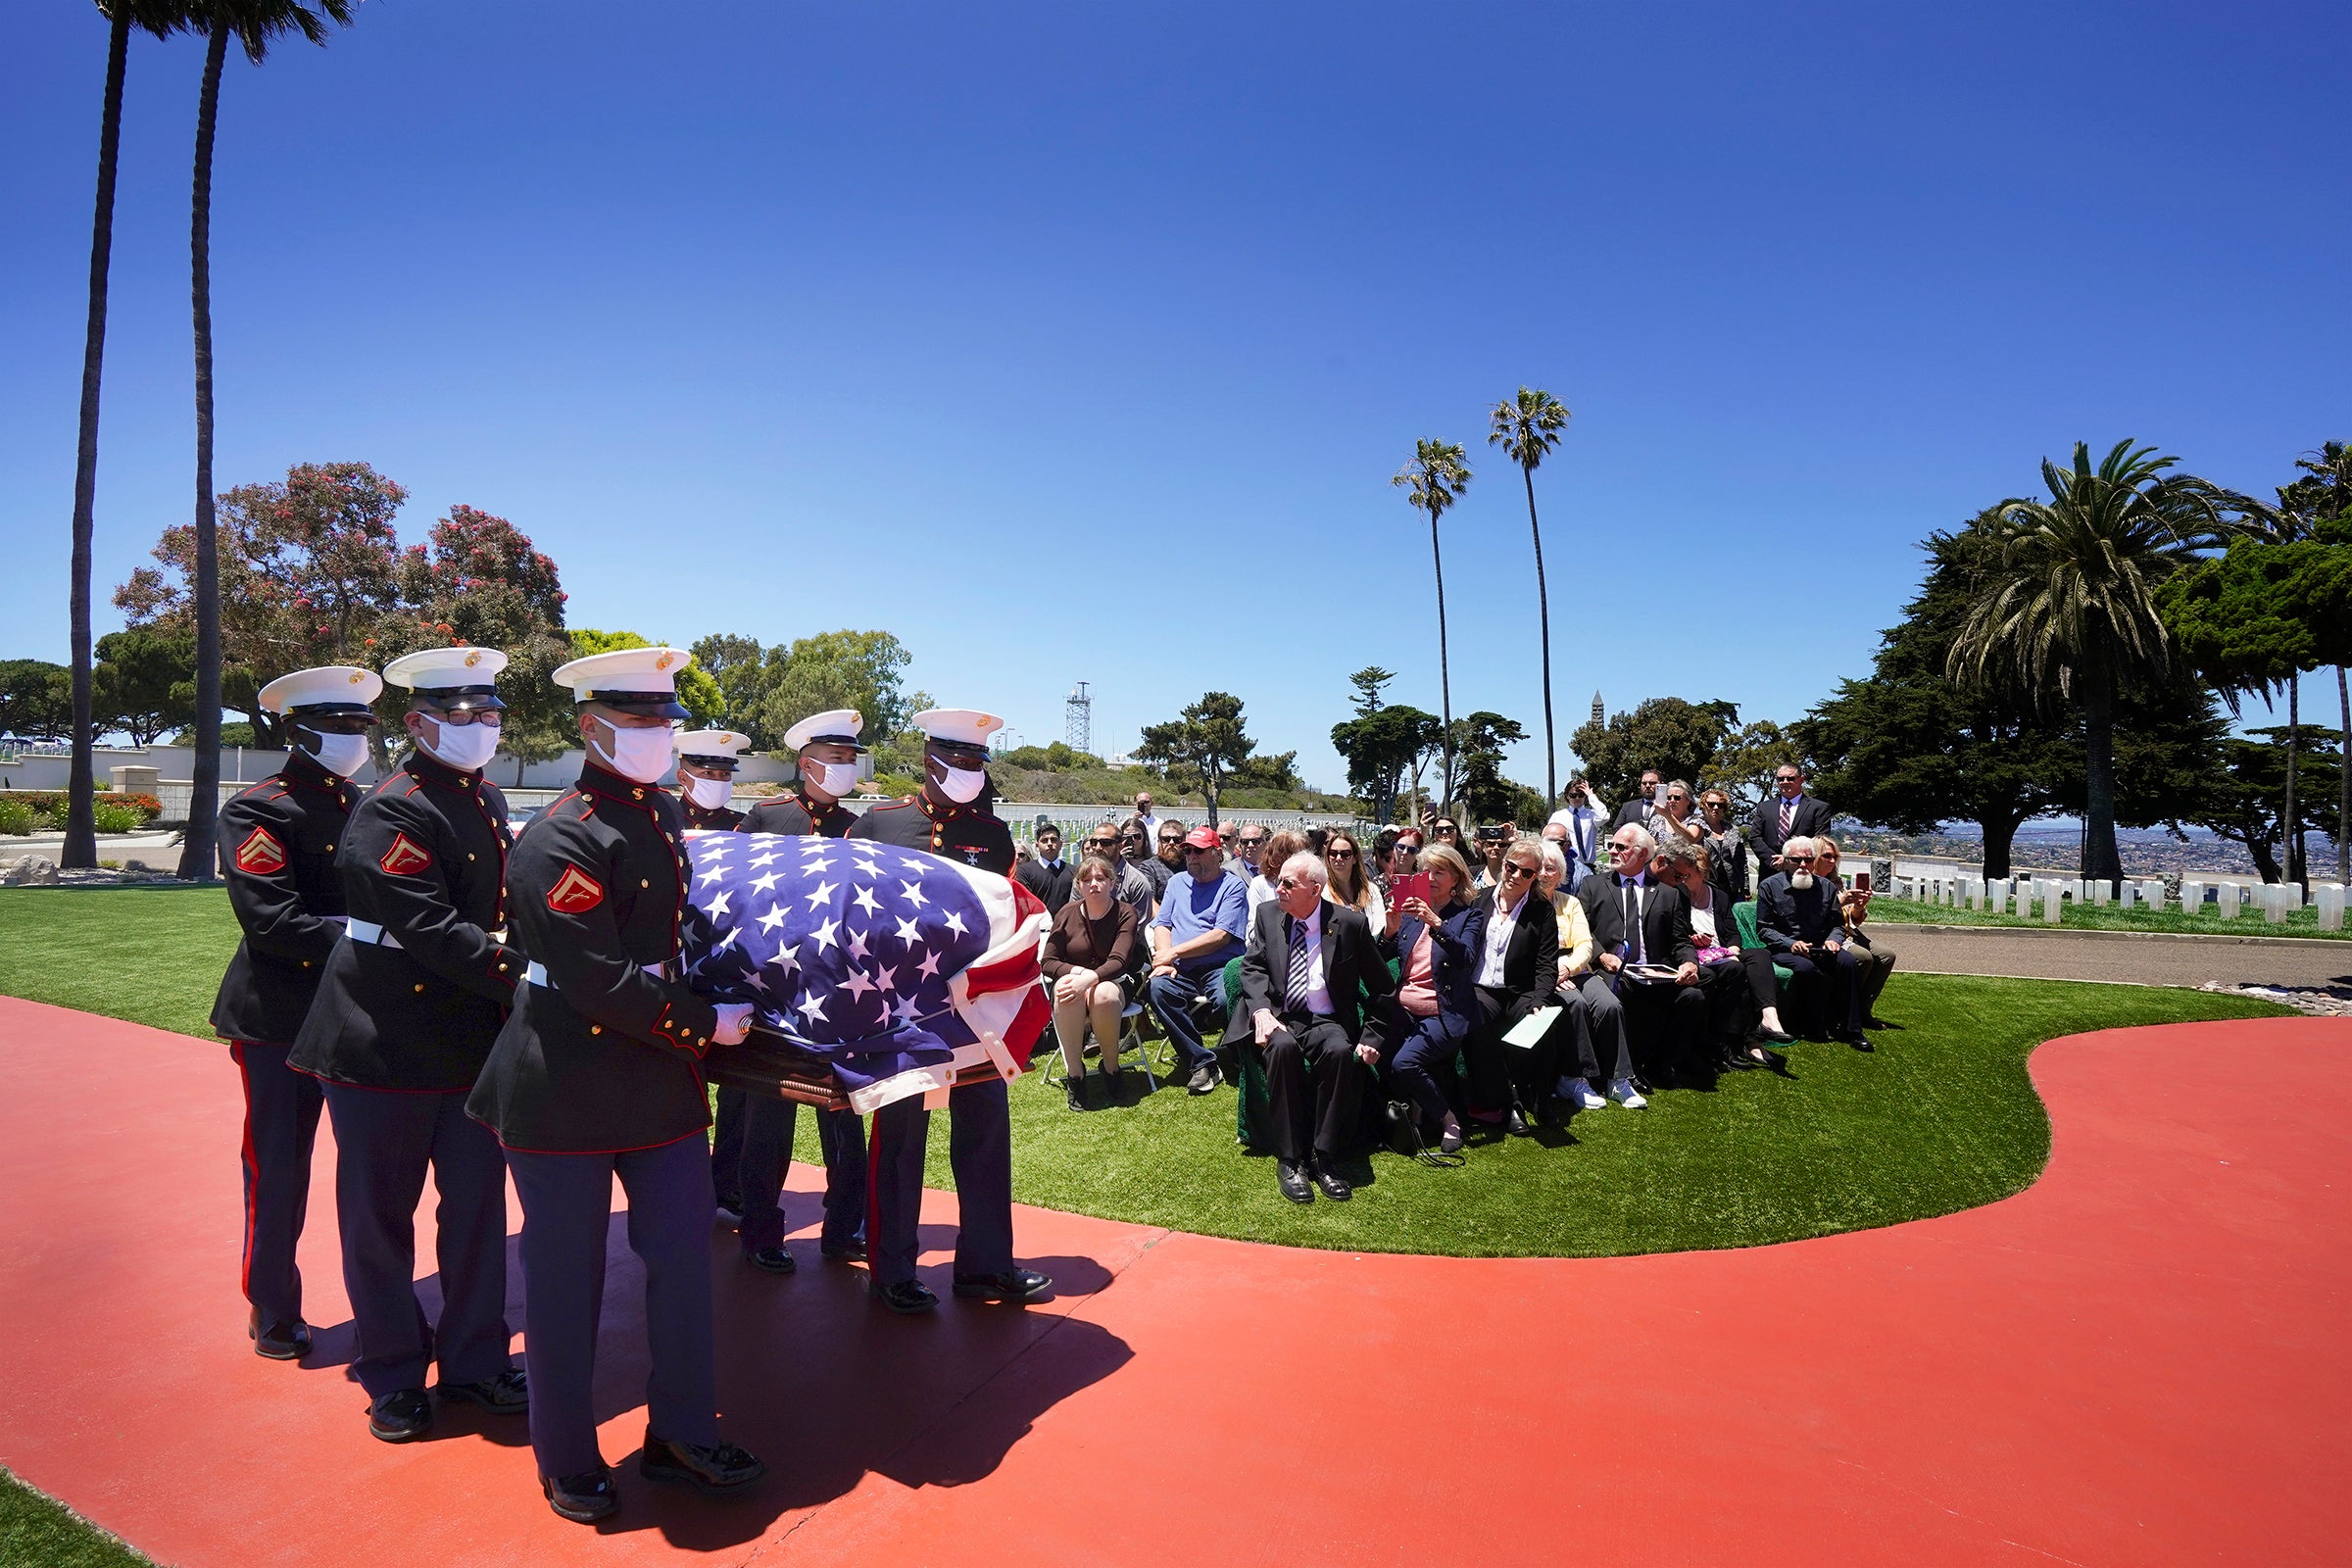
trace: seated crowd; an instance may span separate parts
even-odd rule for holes
[[[1807,1037],[1872,1050],[1866,1028],[1895,956],[1867,936],[1868,876],[1845,885],[1826,805],[1804,794],[1802,771],[1787,766],[1742,830],[1724,792],[1643,774],[1642,794],[1613,812],[1579,779],[1536,837],[1507,822],[1479,828],[1467,848],[1455,817],[1425,812],[1425,826],[1381,829],[1368,846],[1348,829],[1272,830],[1250,823],[1191,828],[1148,813],[1088,829],[1078,860],[1063,861],[1059,830],[1040,819],[1034,853],[1015,873],[1053,911],[1045,963],[1070,1108],[1094,1109],[1116,1081],[1123,1016],[1140,1000],[1166,1036],[1190,1094],[1208,1095],[1249,1066],[1264,1079],[1254,1141],[1274,1153],[1281,1192],[1296,1202],[1351,1196],[1339,1164],[1401,1123],[1415,1146],[1454,1157],[1479,1125],[1521,1136],[1578,1111],[1642,1107],[1656,1088],[1709,1082],[1722,1071],[1784,1066],[1773,1047]],[[1100,1070],[1086,1068],[1090,1031]]]

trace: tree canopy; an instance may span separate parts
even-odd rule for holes
[[[1588,721],[1572,735],[1572,748],[1585,762],[1585,776],[1605,799],[1622,802],[1638,791],[1640,774],[1646,768],[1655,768],[1662,777],[1680,777],[1698,785],[1711,780],[1710,766],[1739,722],[1738,706],[1724,701],[1693,703],[1675,696],[1642,701],[1632,712],[1613,713],[1603,725]]]
[[[1200,787],[1206,802],[1207,822],[1213,826],[1218,822],[1218,797],[1225,780],[1250,759],[1255,745],[1246,734],[1242,700],[1228,693],[1211,691],[1185,708],[1177,719],[1145,727],[1136,757],[1158,765],[1177,787]]]

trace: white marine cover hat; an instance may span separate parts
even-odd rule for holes
[[[837,744],[866,750],[859,739],[864,719],[858,710],[841,709],[811,714],[790,727],[784,735],[785,749],[796,753],[811,744]]]
[[[422,649],[396,659],[384,667],[383,678],[389,684],[409,689],[435,708],[449,711],[505,708],[496,693],[495,678],[508,665],[508,655],[494,648],[457,646]]]
[[[674,739],[675,749],[681,760],[701,766],[723,767],[731,771],[740,765],[742,750],[750,744],[748,735],[723,729],[708,729],[676,733]]]
[[[383,689],[383,680],[373,671],[359,666],[327,665],[294,671],[277,677],[262,688],[258,701],[266,710],[287,716],[374,716],[370,705]]]
[[[980,710],[957,709],[931,709],[914,714],[910,722],[931,740],[950,747],[986,751],[991,734],[1004,728],[1004,720],[1000,716]]]
[[[675,677],[693,664],[693,655],[685,649],[659,646],[650,648],[615,650],[571,661],[553,671],[554,682],[573,689],[575,704],[597,703],[636,713],[675,719],[689,717],[689,710],[675,699]]]

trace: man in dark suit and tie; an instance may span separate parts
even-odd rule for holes
[[[1765,879],[1759,891],[1757,920],[1759,931],[1777,962],[1791,969],[1791,992],[1799,1033],[1813,1038],[1828,1037],[1866,1052],[1874,1047],[1862,1030],[1861,966],[1844,927],[1836,879],[1814,874],[1815,842],[1801,835],[1787,840],[1781,852],[1787,868]]]
[[[1645,826],[1649,817],[1656,810],[1656,797],[1660,782],[1660,774],[1655,767],[1643,769],[1640,775],[1640,790],[1619,807],[1612,820],[1612,828],[1629,825]]]
[[[1630,823],[1616,828],[1609,843],[1614,869],[1590,875],[1578,890],[1595,942],[1594,971],[1621,1007],[1635,1058],[1653,1082],[1667,1083],[1697,1064],[1709,1014],[1697,965],[1687,898],[1649,870],[1656,843],[1647,830]],[[1672,979],[1653,975],[1658,967],[1673,970]],[[1588,1003],[1598,1000],[1588,980]]]
[[[1833,814],[1828,805],[1804,793],[1805,778],[1801,766],[1785,762],[1776,769],[1775,792],[1757,806],[1748,828],[1748,839],[1759,884],[1772,873],[1788,869],[1780,859],[1783,845],[1793,836],[1810,838],[1830,830]]]
[[[1048,821],[1040,821],[1035,830],[1036,858],[1016,865],[1014,876],[1044,903],[1050,914],[1058,913],[1071,897],[1075,869],[1061,857],[1062,839],[1059,828]]]
[[[1361,1101],[1379,1058],[1378,1045],[1364,1043],[1363,999],[1385,999],[1396,987],[1363,914],[1324,899],[1329,871],[1318,858],[1302,852],[1290,858],[1277,874],[1276,897],[1260,906],[1242,970],[1244,1002],[1228,1029],[1227,1044],[1254,1043],[1265,1054],[1269,1133],[1276,1150],[1279,1190],[1294,1203],[1312,1202],[1307,1173],[1333,1201],[1351,1199],[1350,1185],[1338,1174],[1334,1163],[1358,1134]]]

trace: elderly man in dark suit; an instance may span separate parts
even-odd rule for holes
[[[1362,1000],[1387,998],[1396,987],[1363,914],[1324,899],[1329,870],[1311,854],[1298,853],[1279,867],[1275,898],[1260,905],[1242,969],[1244,1000],[1228,1030],[1227,1044],[1252,1043],[1265,1054],[1270,1130],[1281,1193],[1295,1203],[1312,1202],[1307,1174],[1332,1200],[1348,1200],[1352,1191],[1333,1163],[1357,1137],[1362,1098],[1379,1058],[1378,1043],[1366,1042]]]
[[[1758,804],[1748,826],[1748,839],[1759,879],[1788,868],[1780,860],[1784,844],[1792,837],[1812,837],[1830,830],[1833,814],[1827,804],[1805,793],[1805,776],[1800,766],[1785,762],[1776,768],[1775,791]]]
[[[1792,1001],[1799,1033],[1812,1038],[1829,1037],[1867,1052],[1874,1047],[1862,1030],[1861,964],[1844,928],[1836,880],[1814,874],[1815,843],[1810,837],[1790,837],[1780,850],[1786,869],[1766,878],[1759,891],[1757,917],[1759,932],[1778,962],[1791,969]]]
[[[1666,1083],[1699,1069],[1708,1011],[1696,960],[1687,897],[1650,870],[1657,844],[1646,829],[1629,823],[1614,830],[1610,839],[1611,870],[1593,873],[1577,889],[1595,942],[1594,970],[1580,990],[1596,1012],[1612,1000],[1623,1011],[1625,1028],[1637,1061],[1653,1083]]]

